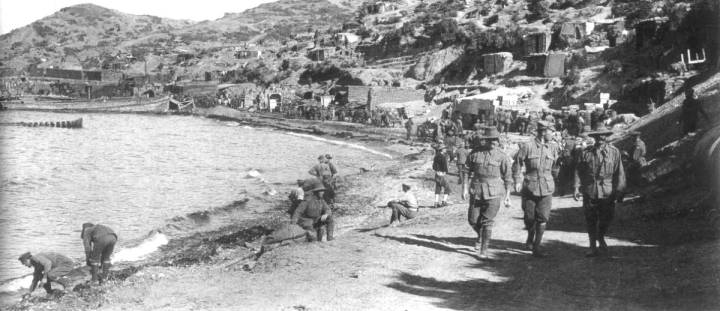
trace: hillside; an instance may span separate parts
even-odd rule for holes
[[[144,37],[152,36],[151,41],[159,43],[169,40],[172,31],[189,26],[191,22],[144,15],[132,15],[90,4],[82,4],[66,8],[24,27],[15,30],[0,37],[0,60],[2,67],[23,68],[31,64],[37,64],[45,60],[45,66],[57,66],[69,69],[98,68],[104,56],[108,56],[117,52],[125,42],[140,40],[134,47],[141,48]],[[134,53],[143,53],[141,50]]]

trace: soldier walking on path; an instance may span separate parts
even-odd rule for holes
[[[111,264],[110,258],[114,250],[114,247],[117,241],[117,234],[110,228],[104,225],[99,224],[95,225],[91,223],[83,223],[81,235],[86,256],[86,262],[91,268],[91,282],[98,281],[101,285],[108,275]],[[102,274],[97,274],[100,267],[102,270]]]
[[[468,171],[466,164],[468,156],[468,152],[466,143],[464,141],[460,141],[456,155],[456,163],[458,171],[458,182],[461,186],[461,196],[463,200],[465,200],[466,194],[466,186]]]
[[[555,189],[554,180],[552,174],[552,168],[559,156],[559,147],[553,140],[553,125],[545,121],[537,121],[537,131],[535,139],[521,144],[519,150],[516,155],[512,170],[515,183],[515,190],[522,194],[522,207],[524,211],[524,221],[528,234],[525,247],[532,250],[534,257],[546,257],[545,253],[541,252],[540,247],[552,205],[552,195]],[[520,180],[523,166],[526,170],[522,184]]]
[[[318,164],[312,167],[308,172],[310,175],[314,176],[322,182],[327,191],[324,196],[325,201],[329,204],[333,204],[334,194],[332,190],[331,183],[333,178],[333,174],[330,166],[327,162],[327,159],[325,155],[320,155],[318,158]]]
[[[469,223],[478,236],[475,248],[479,253],[479,258],[487,258],[487,251],[492,234],[492,228],[502,200],[509,207],[509,198],[512,181],[510,158],[499,149],[499,133],[496,127],[488,127],[481,138],[486,140],[485,147],[471,154],[467,160],[471,182],[469,191],[470,195],[468,218]]]
[[[446,179],[446,176],[448,172],[448,158],[446,154],[446,148],[442,143],[437,147],[432,167],[435,172],[435,208],[448,206],[447,197],[451,192],[449,184]],[[443,203],[439,203],[441,193],[443,195],[442,202]]]
[[[576,168],[575,179],[575,193],[581,192],[583,196],[583,205],[589,238],[590,250],[586,255],[592,257],[607,253],[607,245],[604,238],[614,215],[615,203],[625,188],[626,180],[620,151],[606,142],[607,136],[612,135],[613,132],[602,127],[597,130],[587,134],[595,139],[595,145],[584,150],[581,154]],[[596,248],[599,241],[600,251]]]
[[[414,123],[412,117],[408,119],[405,124],[406,134],[406,139],[408,142],[412,142],[413,141],[412,136],[413,129],[414,127]]]

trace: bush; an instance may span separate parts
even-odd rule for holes
[[[527,7],[530,13],[527,17],[528,22],[532,22],[538,20],[543,19],[548,17],[548,11],[549,5],[547,1],[543,0],[529,0]]]
[[[350,85],[362,85],[362,81],[356,78],[352,77],[352,75],[346,71],[339,68],[335,65],[327,61],[319,64],[310,64],[306,65],[306,70],[301,73],[298,82],[300,84],[310,84],[314,82],[333,80],[337,80],[337,84]]]

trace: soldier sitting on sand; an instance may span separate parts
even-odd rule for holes
[[[411,219],[417,216],[419,207],[418,204],[417,199],[411,190],[411,186],[407,184],[402,184],[402,190],[404,194],[403,198],[399,200],[393,200],[389,202],[387,206],[392,209],[392,213],[390,221],[390,226],[393,227],[401,222],[403,216],[407,219]]]

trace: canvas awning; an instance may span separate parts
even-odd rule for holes
[[[464,98],[459,101],[454,110],[462,113],[469,114],[478,114],[482,110],[494,110],[493,100],[476,98]]]

